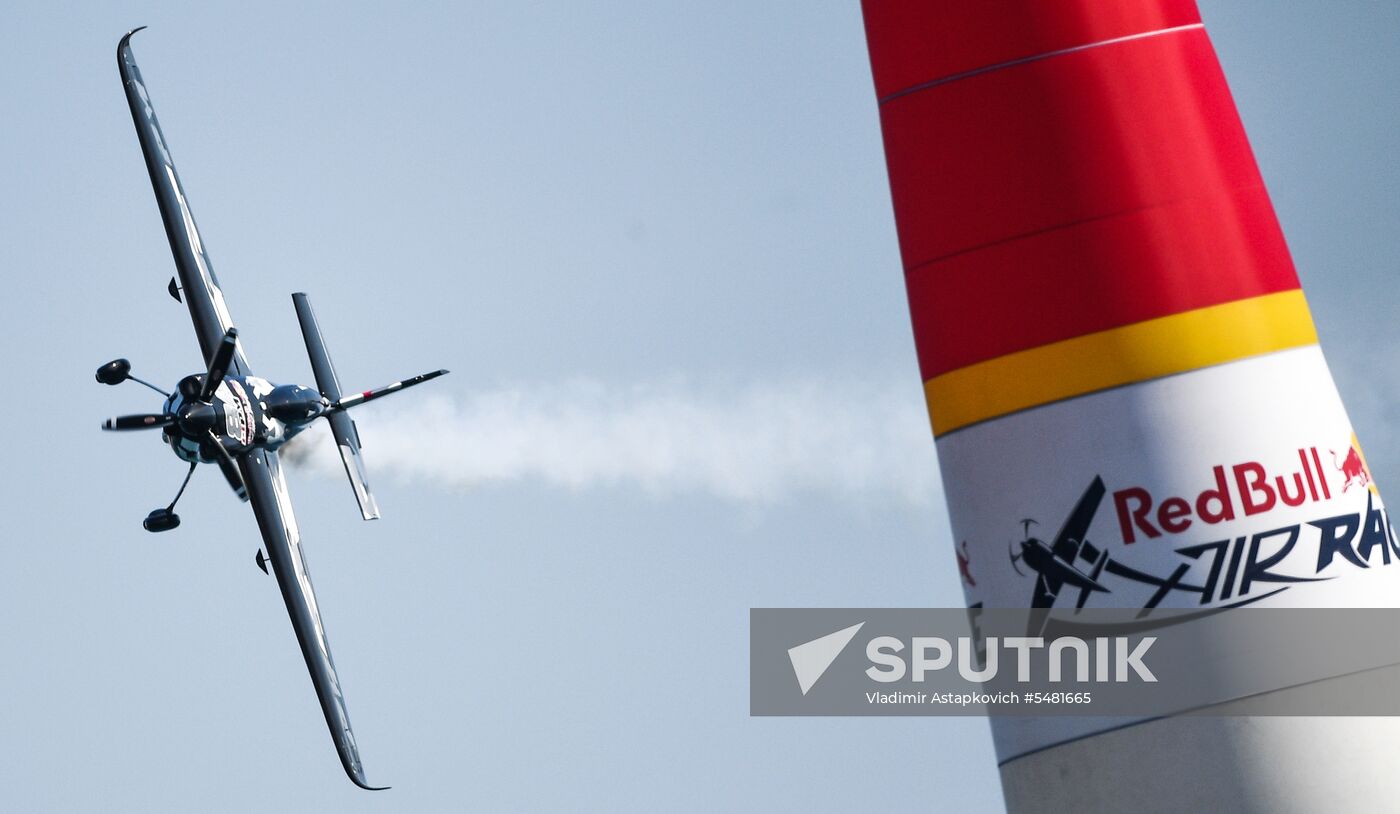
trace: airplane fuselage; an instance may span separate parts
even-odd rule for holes
[[[252,376],[226,376],[216,389],[211,403],[205,406],[196,400],[205,374],[194,374],[181,380],[174,393],[167,400],[162,411],[177,419],[164,429],[162,437],[182,460],[189,462],[213,463],[218,460],[218,451],[210,446],[208,433],[212,432],[222,446],[233,456],[256,448],[274,451],[298,434],[329,409],[330,404],[317,389],[298,385],[277,385],[263,378]]]

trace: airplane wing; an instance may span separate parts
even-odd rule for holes
[[[210,363],[223,335],[233,324],[222,293],[206,252],[145,86],[128,42],[139,27],[120,39],[117,57],[123,85],[177,269],[181,292],[190,312],[206,368]],[[251,372],[242,351],[241,344],[228,371],[235,375],[247,375]]]
[[[1072,565],[1077,557],[1090,525],[1106,492],[1106,488],[1101,477],[1096,476],[1094,480],[1085,491],[1054,540],[1051,549],[1056,558]]]
[[[256,516],[272,568],[283,597],[331,734],[346,774],[357,786],[370,790],[381,790],[367,784],[305,560],[301,549],[299,532],[276,452],[256,450],[241,457],[240,468],[250,502]]]
[[[1109,592],[1109,590],[1087,575],[1068,565],[1064,565],[1057,569],[1056,577],[1062,584],[1066,583],[1086,591],[1095,592]]]

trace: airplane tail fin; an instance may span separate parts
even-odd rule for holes
[[[377,504],[369,487],[361,453],[358,432],[353,419],[342,409],[332,409],[326,413],[337,447],[360,508],[364,520],[371,520],[380,517]],[[318,388],[324,397],[337,405],[341,399],[340,385],[309,300],[305,293],[294,293],[292,297]]]

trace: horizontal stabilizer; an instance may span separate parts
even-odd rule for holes
[[[449,373],[445,368],[435,371],[418,375],[398,382],[358,393],[347,395],[333,401],[332,409],[339,410],[345,410],[367,401],[406,389]]]

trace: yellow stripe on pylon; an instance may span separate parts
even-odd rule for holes
[[[935,437],[981,421],[1085,394],[1283,350],[1315,344],[1318,337],[1301,289],[1235,301],[1110,329],[1002,356],[942,374],[924,383]]]

